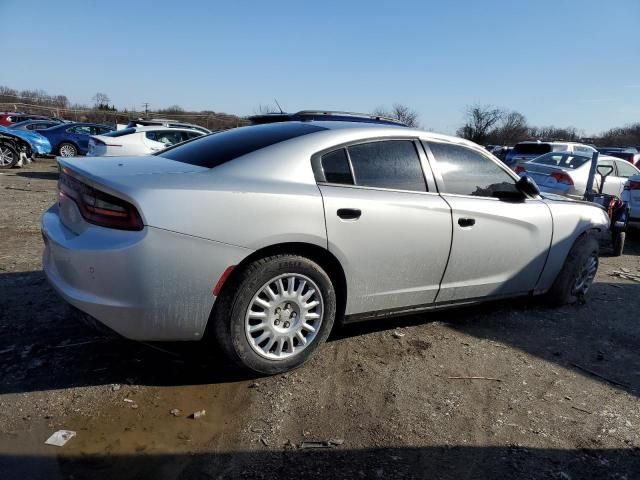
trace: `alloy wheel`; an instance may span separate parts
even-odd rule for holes
[[[320,289],[313,280],[306,276],[292,273],[287,273],[271,279],[260,288],[249,303],[245,318],[245,334],[251,348],[260,356],[273,360],[283,360],[299,354],[313,342],[319,331],[323,320],[324,303]]]
[[[15,162],[14,153],[8,148],[0,146],[0,167],[6,167],[10,166]]]
[[[598,257],[596,253],[593,253],[587,257],[581,266],[572,289],[572,294],[576,296],[584,296],[588,291],[595,277],[598,266]]]
[[[76,156],[76,149],[73,145],[69,144],[63,144],[60,148],[60,156],[65,157],[71,157]]]

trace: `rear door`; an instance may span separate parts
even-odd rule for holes
[[[346,313],[350,315],[367,312],[399,310],[434,303],[449,254],[452,230],[450,209],[446,202],[437,194],[422,145],[414,139],[389,139],[352,144],[315,155],[313,161],[315,174],[323,197],[329,250],[339,259],[345,270],[348,295]]]
[[[552,219],[548,207],[539,199],[513,200],[502,200],[494,197],[495,191],[506,191],[517,192],[514,178],[498,163],[478,149],[452,143],[428,141],[428,146],[435,164],[434,171],[440,192],[452,209],[453,231],[451,254],[437,299],[438,303],[454,302],[480,298],[506,296],[529,292],[534,289],[545,263],[552,236]]]

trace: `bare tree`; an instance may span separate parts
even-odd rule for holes
[[[499,121],[503,118],[504,114],[503,110],[489,105],[483,105],[477,104],[467,107],[465,114],[466,118],[465,124],[457,130],[457,135],[482,145],[486,144],[490,133]]]
[[[273,113],[280,113],[280,109],[275,106],[271,104],[260,104],[255,108],[254,109],[254,113],[258,115],[261,115]]]
[[[388,110],[384,107],[378,107],[371,113],[374,115],[388,117],[399,121],[411,127],[419,127],[418,114],[416,111],[412,110],[407,106],[402,104],[397,103],[392,106],[391,110]]]
[[[499,145],[513,145],[530,137],[528,124],[525,116],[517,111],[504,111],[502,116],[498,123],[498,126],[489,132],[487,139],[488,143]]]
[[[110,99],[108,95],[104,93],[98,92],[92,98],[92,99],[94,103],[94,107],[98,107],[106,105],[110,102]]]

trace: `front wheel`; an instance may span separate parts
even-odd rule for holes
[[[555,305],[571,304],[583,299],[590,288],[596,275],[599,264],[599,247],[597,237],[586,233],[580,236],[576,241],[569,252],[563,266],[554,283],[546,296],[549,302]]]
[[[58,149],[59,153],[60,156],[65,157],[73,157],[77,155],[78,151],[75,145],[72,144],[67,142],[65,142],[60,145]]]
[[[4,143],[0,145],[0,169],[5,169],[10,168],[17,163],[19,158],[19,151],[8,144]]]
[[[318,264],[307,258],[296,255],[277,255],[254,261],[241,271],[231,287],[222,292],[215,309],[213,318],[216,342],[229,357],[243,367],[262,374],[273,374],[283,372],[300,366],[310,358],[321,343],[325,341],[333,326],[336,310],[336,295],[329,276]]]

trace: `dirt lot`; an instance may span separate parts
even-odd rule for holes
[[[139,344],[99,333],[78,322],[48,285],[41,271],[40,214],[54,201],[57,176],[54,161],[48,160],[0,173],[0,479],[137,479],[278,478],[293,475],[311,478],[613,478],[640,479],[640,284],[610,276],[621,267],[637,274],[640,268],[640,231],[633,231],[623,258],[603,256],[596,283],[584,305],[551,310],[532,300],[511,301],[462,310],[353,325],[336,332],[312,362],[290,374],[265,378],[250,377],[229,365],[215,353],[186,344]],[[78,434],[63,447],[43,445],[50,434],[59,429],[72,429]],[[314,449],[304,442],[335,440],[335,448]],[[204,408],[207,416],[194,420],[187,416]],[[498,380],[449,378],[463,376],[491,377]]]

